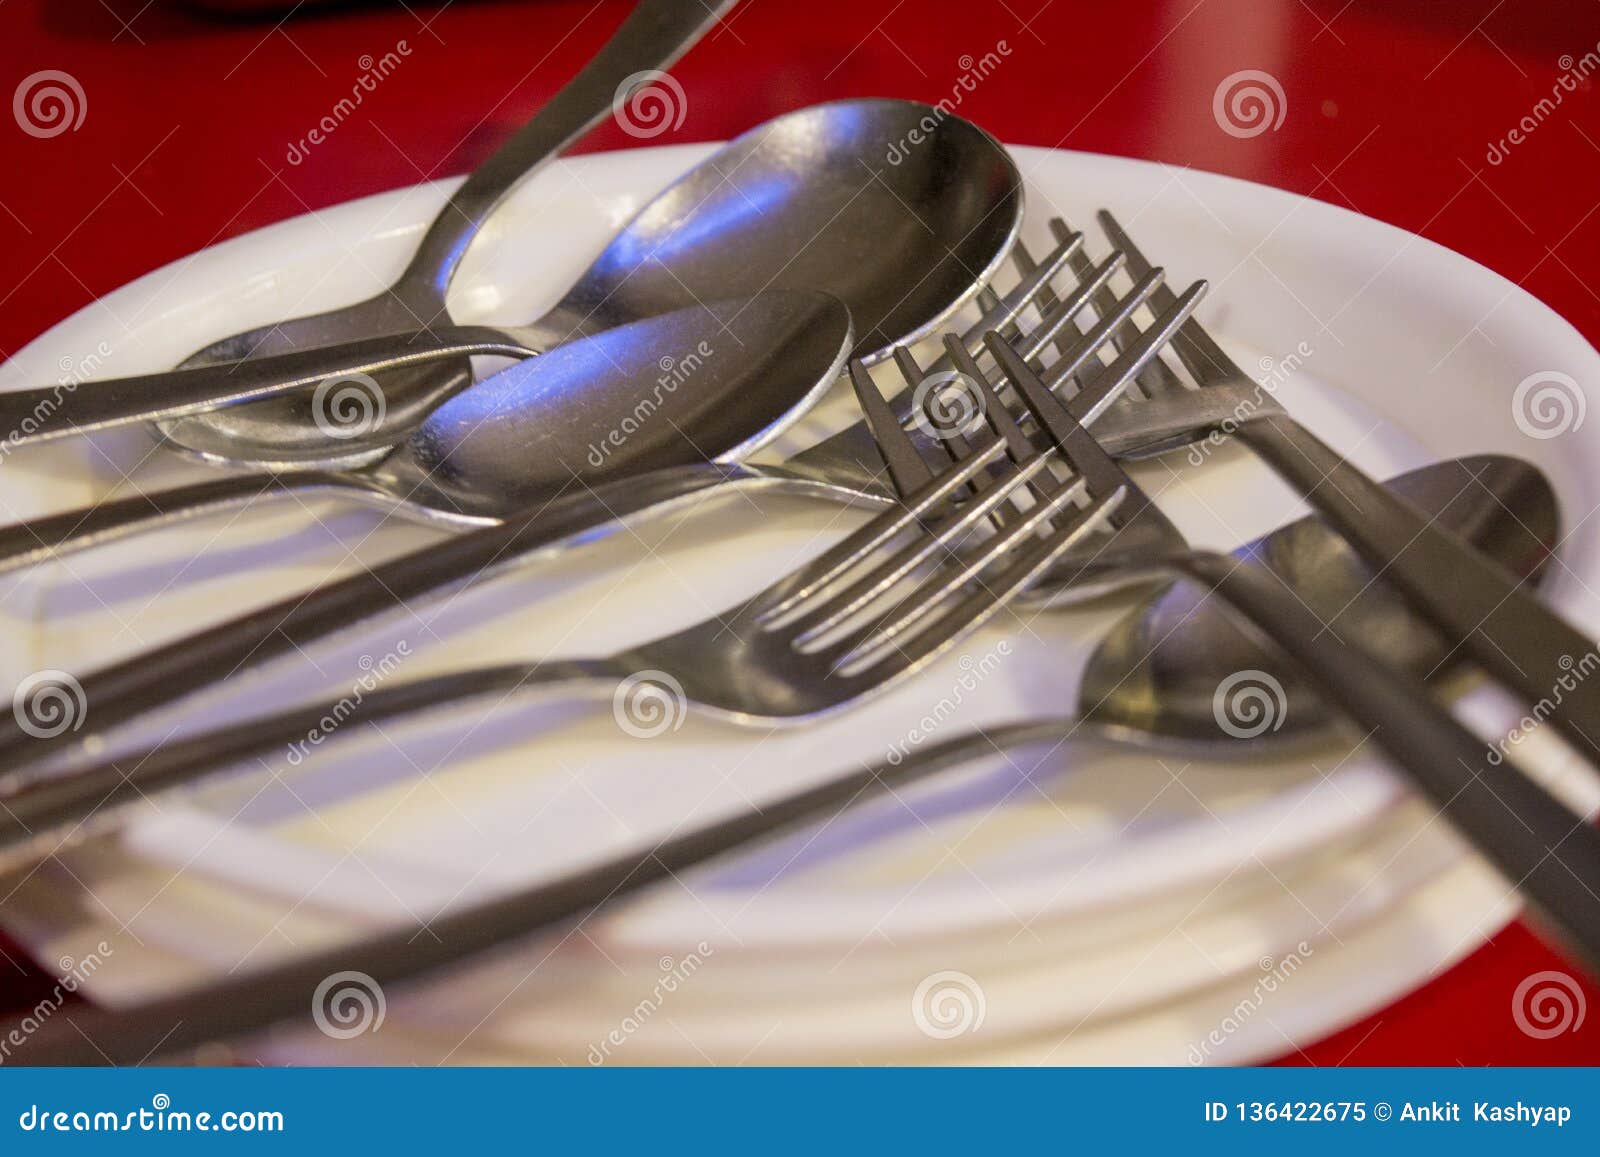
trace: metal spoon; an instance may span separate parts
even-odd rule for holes
[[[448,315],[447,290],[461,260],[497,206],[518,185],[603,119],[657,81],[732,5],[733,0],[641,0],[594,57],[521,128],[460,184],[426,230],[405,270],[388,290],[351,306],[260,327],[214,342],[187,359],[185,365],[232,361],[424,327]],[[157,427],[177,446],[227,460],[330,462],[349,459],[359,447],[350,444],[331,446],[313,423],[281,429],[272,422],[307,422],[310,409],[281,402],[257,413],[252,421],[237,416],[222,424],[195,416]],[[409,427],[404,422],[429,411],[434,403],[471,382],[470,364],[459,359],[389,375],[382,386],[396,415],[387,443],[397,443]],[[226,437],[259,430],[259,442],[229,444]],[[736,289],[705,295],[709,301],[742,294]]]
[[[240,473],[0,528],[0,571],[275,494],[330,490],[413,518],[459,526],[489,525],[561,494],[649,469],[742,458],[784,431],[835,381],[853,343],[851,319],[843,303],[823,293],[771,289],[748,299],[687,308],[603,331],[500,371],[440,404],[402,444],[370,464],[340,471],[317,469],[270,474]]]
[[[1083,717],[1020,722],[930,745],[906,760],[851,772],[796,794],[569,874],[428,919],[428,937],[408,927],[134,1008],[83,1013],[71,1027],[49,1022],[30,1038],[23,1060],[30,1064],[92,1064],[142,1060],[158,1048],[168,1055],[304,1015],[311,993],[331,973],[357,968],[388,990],[395,984],[483,953],[513,947],[518,938],[587,914],[605,903],[750,843],[994,753],[1063,740],[1166,752],[1178,741],[1207,757],[1218,732],[1211,693],[1238,670],[1256,668],[1297,693],[1302,686],[1277,654],[1256,649],[1213,602],[1202,602],[1184,630],[1227,641],[1222,649],[1178,645],[1168,662],[1164,649],[1180,636],[1157,643],[1160,669],[1186,668],[1172,686],[1210,688],[1203,697],[1184,695],[1153,716],[1163,721],[1160,733],[1144,730],[1136,715],[1096,698],[1105,676],[1084,683]],[[285,719],[298,735],[301,711],[212,732],[96,769],[96,782],[69,793],[44,785],[10,802],[24,810],[7,820],[0,853],[13,868],[58,848],[63,824],[98,804],[93,820],[72,830],[72,839],[119,824],[140,795],[189,776],[198,767],[224,767],[281,746]],[[1444,462],[1413,471],[1387,484],[1511,570],[1530,573],[1542,567],[1558,534],[1557,504],[1548,482],[1534,466],[1511,458],[1483,457]],[[1333,620],[1345,638],[1420,678],[1436,671],[1440,646],[1424,626],[1391,631],[1392,600],[1349,548],[1317,519],[1307,517],[1239,549],[1238,558],[1266,560],[1291,583],[1314,576],[1299,592],[1319,615],[1339,610],[1353,592],[1357,601]],[[1233,757],[1269,757],[1327,734],[1328,716],[1296,707],[1280,714],[1281,726],[1234,748]],[[1122,670],[1127,663],[1102,661],[1102,652],[1124,650],[1126,638],[1172,610],[1168,592],[1128,616],[1090,660],[1090,670]]]
[[[612,511],[637,510],[640,496],[655,495],[658,504],[722,483],[800,490],[849,504],[887,502],[884,486],[846,448],[800,470],[768,466],[725,472],[714,463],[739,460],[801,416],[821,393],[815,375],[840,369],[834,342],[853,320],[832,297],[771,290],[745,303],[727,302],[720,310],[742,316],[733,330],[699,307],[602,331],[504,371],[442,404],[401,450],[336,471],[327,468],[227,477],[102,502],[0,528],[0,572],[274,494],[337,488],[399,513],[458,525],[494,523],[519,511],[537,510],[577,480],[587,484],[684,466],[672,479],[641,482]],[[1009,325],[1049,293],[1050,281],[1076,253],[1082,237],[1072,234],[1036,265],[1015,247],[1027,274],[963,333],[975,347],[985,329]],[[240,374],[276,375],[280,364],[349,353],[345,372],[391,366],[397,361],[387,338],[239,364]],[[1071,326],[1070,312],[1118,268],[1113,259],[1042,319],[1029,348],[1038,353],[1055,333]],[[342,408],[361,426],[375,414],[371,378],[328,378],[330,411]],[[516,352],[516,332],[505,331],[498,345],[487,327],[461,327],[481,336],[475,352]],[[1149,358],[1175,324],[1148,333],[1141,348]],[[877,457],[870,434],[854,450]],[[1082,342],[1073,362],[1088,360],[1093,344]],[[108,383],[124,395],[137,396],[124,379]],[[785,299],[795,304],[792,318],[781,314]],[[1130,293],[1124,313],[1144,298]],[[543,459],[529,463],[532,447],[540,448]],[[684,453],[692,446],[714,462]],[[1160,278],[1146,278],[1146,295]],[[800,327],[818,324],[809,338]]]
[[[914,101],[868,99],[833,102],[790,113],[752,129],[707,158],[644,206],[545,316],[517,330],[526,352],[542,351],[578,336],[692,305],[750,295],[771,287],[821,290],[846,302],[856,326],[856,355],[871,358],[931,332],[975,294],[997,270],[1021,229],[1022,178],[1003,146],[971,123]],[[171,441],[210,460],[278,465],[348,464],[395,444],[442,400],[466,384],[460,375],[421,374],[383,381],[383,413],[352,436],[329,439],[311,396],[303,390],[180,418],[160,426]],[[207,359],[284,352],[345,338],[418,330],[444,315],[443,284],[435,274],[423,306],[384,296],[330,316],[335,322],[266,328],[207,348]],[[888,148],[915,133],[920,140],[896,166],[885,162]],[[413,269],[438,247],[426,241]]]
[[[1078,695],[1084,718],[1149,739],[1162,738],[1185,748],[1210,743],[1238,750],[1242,741],[1217,726],[1216,697],[1221,678],[1242,672],[1270,673],[1274,715],[1248,743],[1294,743],[1335,721],[1323,698],[1263,649],[1193,583],[1178,583],[1146,599],[1103,636],[1084,672]],[[1272,572],[1340,637],[1355,641],[1386,666],[1429,678],[1444,677],[1464,659],[1387,584],[1371,581],[1370,572],[1346,539],[1314,516],[1292,523],[1233,553]],[[1473,456],[1415,470],[1385,483],[1386,489],[1408,501],[1535,588],[1559,539],[1559,508],[1546,476],[1523,460],[1499,456]]]

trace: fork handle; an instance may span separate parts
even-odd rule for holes
[[[1525,575],[1510,575],[1447,529],[1431,521],[1408,501],[1386,490],[1281,411],[1265,411],[1239,425],[1238,436],[1305,497],[1379,575],[1395,583],[1415,610],[1442,631],[1451,647],[1460,646],[1484,669],[1542,711],[1593,765],[1600,766],[1600,678],[1585,680],[1590,657],[1600,662],[1592,642],[1539,601]],[[1567,672],[1583,662],[1576,679]]]
[[[576,683],[625,679],[629,672],[610,659],[574,659],[471,668],[370,689],[356,687],[343,699],[299,706],[262,718],[245,721],[41,781],[8,796],[0,820],[0,873],[31,864],[120,821],[123,810],[156,793],[193,785],[227,771],[246,758],[280,751],[295,766],[333,739],[361,730],[359,724],[376,724],[491,695],[507,696]],[[343,721],[330,729],[329,719]]]
[[[1361,649],[1337,641],[1278,577],[1226,555],[1197,553],[1174,561],[1178,570],[1223,598],[1291,659],[1330,702],[1368,732],[1371,739],[1535,908],[1544,922],[1578,953],[1593,974],[1600,975],[1600,831],[1469,731],[1426,693],[1421,682],[1393,671]]]
[[[238,475],[134,495],[57,514],[0,526],[0,573],[48,562],[63,555],[263,499],[320,491],[371,499],[388,511],[404,511],[407,507],[381,489],[365,487],[359,472],[315,471]]]
[[[483,326],[441,326],[427,331],[362,339],[337,345],[235,362],[224,362],[133,376],[0,393],[0,461],[17,446],[134,423],[171,419],[352,377],[462,356],[485,355],[525,357],[534,353],[523,336],[511,331]],[[337,432],[329,442],[337,447]]]
[[[670,469],[611,483],[514,516],[501,525],[469,530],[440,543],[204,629],[81,678],[86,722],[98,734],[201,689],[234,677],[247,668],[304,647],[361,622],[478,579],[643,510],[661,511],[706,489],[748,475],[737,466],[697,465]],[[25,769],[86,736],[68,729],[46,738],[30,734],[18,712],[0,713],[0,799],[26,786],[33,776]]]
[[[359,969],[386,991],[406,980],[494,950],[513,948],[522,938],[563,921],[579,919],[601,906],[762,838],[830,816],[901,786],[918,782],[982,756],[1034,743],[1058,742],[1073,720],[1045,719],[973,731],[927,747],[897,765],[881,764],[845,773],[807,789],[673,835],[648,848],[634,851],[429,918],[427,935],[417,936],[417,925],[405,925],[274,966],[250,972],[127,1009],[82,1008],[70,1019],[52,1017],[33,1031],[15,1059],[29,1065],[146,1064],[153,1053],[178,1057],[196,1046],[303,1017],[316,989],[333,973]],[[0,1037],[17,1023],[0,1021]]]

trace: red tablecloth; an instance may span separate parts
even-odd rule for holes
[[[961,112],[1006,141],[1130,155],[1233,174],[1348,206],[1465,252],[1550,303],[1593,340],[1600,332],[1600,203],[1600,102],[1600,7],[1590,0],[958,0],[908,3],[904,0],[751,0],[674,70],[689,98],[682,127],[650,143],[726,138],[774,114],[823,99],[868,94],[944,99],[973,61],[1005,44],[1004,62],[962,99]],[[0,7],[0,96],[41,70],[67,71],[83,89],[83,123],[45,138],[0,115],[0,354],[9,353],[98,294],[214,241],[331,203],[471,167],[567,79],[621,18],[626,0],[397,5],[256,21],[216,22],[157,0],[10,0]],[[1535,971],[1577,971],[1519,924],[1417,993],[1286,1061],[1314,1063],[1600,1063],[1600,989],[1584,988],[1594,1013],[1581,1028],[1544,1040],[1521,1033],[1510,1014],[1514,988]],[[1211,98],[1221,78],[1248,68],[1272,73],[1287,97],[1282,127],[1245,139],[1220,131]],[[288,152],[372,64],[404,42],[403,60],[336,131],[297,165]],[[16,967],[0,962],[0,1005],[22,1007],[42,979],[13,946],[0,944]],[[584,148],[626,148],[638,141],[608,124]],[[1561,104],[1538,105],[1559,88]]]

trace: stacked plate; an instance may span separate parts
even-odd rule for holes
[[[318,1063],[1240,1062],[1289,1052],[1422,982],[1511,917],[1515,898],[1366,752],[1336,742],[1297,761],[1213,764],[1171,754],[1093,745],[1081,737],[1023,760],[996,759],[668,884],[420,990],[370,996],[367,1010],[247,1048],[261,1059]],[[102,958],[84,991],[112,1005],[292,955],[622,849],[957,730],[1064,707],[1093,641],[1126,602],[1038,615],[1023,631],[986,630],[912,683],[816,726],[748,732],[679,713],[614,719],[612,704],[498,703],[276,759],[202,793],[150,808],[120,838],[84,845],[8,888],[0,919],[45,962]],[[1533,374],[1596,378],[1596,353],[1552,312],[1493,274],[1428,242],[1336,208],[1224,178],[1118,159],[1019,148],[1035,221],[1111,206],[1178,280],[1213,279],[1203,319],[1243,364],[1274,375],[1295,414],[1378,477],[1448,456],[1499,451],[1536,460],[1570,511],[1596,508],[1595,428],[1571,423],[1557,437],[1518,421],[1512,397]],[[244,703],[254,710],[359,685],[403,665],[406,679],[473,660],[599,652],[701,619],[856,525],[859,514],[783,499],[732,499],[674,521],[645,525],[293,661],[147,724],[145,739],[199,726]],[[433,533],[334,505],[291,504],[187,527],[36,570],[5,589],[7,675],[88,669],[233,611],[426,542]],[[446,190],[432,185],[352,204],[227,243],[115,293],[38,340],[5,370],[33,384],[96,350],[95,374],[131,373],[173,363],[204,337],[361,297],[395,273]],[[564,160],[518,191],[458,279],[462,318],[532,317],[645,198],[708,152],[698,146]],[[1288,492],[1252,462],[1223,449],[1192,465],[1180,455],[1140,466],[1139,476],[1194,542],[1229,548],[1302,513]],[[127,484],[178,481],[201,471],[129,434],[14,454],[0,480],[0,508],[10,517],[66,506]],[[1572,621],[1595,631],[1600,567],[1592,546],[1570,544],[1548,590]],[[1586,780],[1535,732],[1518,757],[1575,794]],[[805,422],[776,452],[810,441],[848,414],[842,397]],[[1501,703],[1480,693],[1462,709],[1488,731],[1508,726]],[[349,254],[328,274],[330,237]]]

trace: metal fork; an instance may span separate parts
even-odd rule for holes
[[[1181,326],[1171,348],[1202,388],[1138,403],[1154,445],[1187,443],[1206,430],[1230,432],[1300,493],[1381,576],[1395,584],[1415,610],[1510,691],[1539,707],[1593,765],[1600,761],[1600,681],[1563,679],[1569,667],[1595,652],[1595,644],[1541,602],[1522,576],[1513,576],[1347,461],[1292,418],[1267,388],[1255,382],[1232,361],[1192,317]],[[1125,255],[1130,276],[1140,277],[1152,267],[1112,214],[1102,209],[1097,218],[1112,248]],[[1165,287],[1156,287],[1150,300],[1158,311],[1169,301]]]
[[[998,480],[986,474],[1018,448],[994,432],[966,444],[965,461],[937,476],[926,470],[909,480],[899,445],[911,445],[863,366],[856,363],[851,377],[867,421],[879,433],[906,498],[804,566],[727,613],[612,655],[468,669],[378,689],[359,708],[363,721],[379,722],[486,695],[560,688],[617,688],[619,711],[640,699],[676,712],[676,696],[736,723],[806,720],[837,710],[909,676],[977,628],[1106,519],[1122,499],[1121,489],[1103,490],[1088,500],[1084,484],[1053,483],[1049,495],[1016,509],[1014,501],[1048,475],[1053,451],[1036,451]],[[120,805],[199,779],[225,765],[239,735],[264,746],[289,745],[320,729],[319,720],[344,717],[337,705],[317,704],[257,724],[246,721],[224,735],[177,745],[178,756],[156,752],[44,778],[8,795],[0,825],[0,866],[52,851],[85,820],[112,821]],[[1094,414],[1113,401],[1133,377],[1132,372],[1102,375],[1072,400],[1075,410]],[[952,336],[950,346],[974,370],[972,355]]]
[[[660,471],[611,484],[497,526],[474,530],[179,639],[82,677],[79,682],[98,734],[258,665],[400,606],[413,608],[425,599],[515,565],[638,511],[658,512],[695,501],[715,485],[792,490],[849,502],[888,501],[880,471],[860,488],[785,465],[708,465]],[[1081,237],[1066,229],[1059,244],[984,316],[989,329],[1032,323],[1023,353],[1041,362],[1052,344],[1057,348],[1049,367],[1051,386],[1072,393],[1071,405],[1079,421],[1111,421],[1111,401],[1150,363],[1203,296],[1203,282],[1187,288],[1107,364],[1098,354],[1150,300],[1163,278],[1160,270],[1146,270],[1097,322],[1081,330],[1073,323],[1122,265],[1116,253],[1088,269],[1083,280],[1040,315],[1038,296],[1081,247]],[[34,766],[82,737],[68,730],[42,738],[13,717],[0,716],[0,803],[41,777]],[[989,362],[979,329],[969,329],[958,344],[966,355]],[[886,406],[894,417],[908,420],[916,391],[908,387]],[[865,421],[856,424],[866,443],[842,456],[878,455],[871,426]],[[950,372],[951,360],[943,357],[929,372]],[[925,439],[929,422],[915,424],[911,436]],[[1052,582],[1048,588],[1058,596],[1068,589]],[[1036,583],[1032,595],[1048,589]]]
[[[1578,886],[1600,882],[1595,835],[1527,778],[1488,763],[1488,750],[1427,697],[1421,686],[1328,634],[1272,573],[1223,556],[1190,551],[1177,531],[996,335],[991,348],[1072,475],[1063,479],[1023,435],[980,372],[971,381],[992,406],[997,439],[946,441],[947,463],[930,468],[915,444],[874,404],[872,417],[893,476],[911,497],[927,490],[927,478],[977,480],[967,469],[979,461],[993,466],[990,487],[1025,485],[1037,498],[1069,489],[1121,495],[1108,537],[1124,555],[1193,579],[1224,598],[1286,650],[1312,680],[1411,773],[1456,823],[1472,833],[1491,829],[1491,858],[1538,901],[1555,909],[1591,961],[1600,945],[1595,894]],[[49,1021],[30,1038],[23,1060],[31,1064],[132,1063],[302,1016],[316,987],[334,972],[360,971],[384,989],[477,955],[515,945],[522,937],[587,915],[639,889],[760,839],[837,814],[866,800],[997,753],[1082,740],[1117,743],[1090,719],[1070,717],[1017,722],[932,743],[898,761],[857,769],[747,812],[675,835],[642,852],[632,852],[389,932],[133,1009],[79,1013],[72,1026]],[[133,773],[141,786],[159,787],[194,768],[216,767],[270,750],[307,723],[305,714],[290,713],[193,738],[140,757]],[[998,443],[1006,455],[991,459]]]

